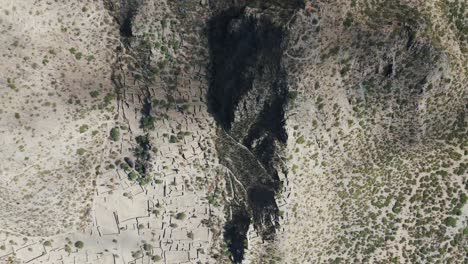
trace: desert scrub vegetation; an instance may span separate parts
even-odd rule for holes
[[[346,186],[340,179],[336,185],[339,189],[340,209],[348,213],[341,215],[343,226],[351,221],[358,220],[362,229],[354,234],[341,234],[334,243],[336,251],[344,252],[345,248],[352,248],[352,254],[347,257],[357,258],[358,251],[363,256],[370,256],[391,241],[402,243],[407,240],[409,246],[414,246],[416,250],[404,249],[403,254],[414,262],[425,261],[432,262],[438,259],[446,259],[445,255],[430,255],[429,252],[437,251],[427,243],[417,243],[422,239],[426,239],[440,243],[444,241],[452,241],[443,245],[443,250],[447,251],[460,252],[459,234],[445,231],[447,227],[452,228],[457,227],[458,217],[461,213],[460,209],[466,202],[466,194],[457,190],[450,177],[454,177],[448,171],[443,169],[449,162],[457,161],[458,157],[453,158],[452,149],[444,147],[423,155],[418,151],[401,154],[391,151],[389,146],[384,146],[377,159],[370,159],[368,164],[354,165]],[[408,231],[408,236],[404,238],[398,237],[397,230],[402,228]],[[334,174],[339,178],[346,178],[342,169],[335,169]],[[440,230],[437,232],[430,232],[426,230]],[[420,171],[414,164],[421,166]],[[447,197],[440,195],[443,191]],[[413,165],[408,165],[407,160]]]
[[[443,0],[438,2],[439,6],[443,11],[449,22],[454,25],[457,30],[457,35],[460,39],[462,41],[468,40],[467,38],[468,34],[468,24],[466,23],[467,9],[467,5],[466,1],[454,0],[455,1]]]

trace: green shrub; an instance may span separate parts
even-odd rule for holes
[[[75,245],[75,247],[80,249],[83,248],[84,244],[82,241],[76,241],[74,245]]]
[[[104,100],[104,105],[107,106],[111,103],[111,101],[115,99],[115,95],[111,93],[110,93],[106,94],[106,95],[103,100]]]
[[[85,124],[81,126],[80,125],[79,132],[82,133],[86,132],[89,128],[89,126]]]
[[[151,177],[145,176],[147,177],[142,177],[138,179],[139,184],[142,186],[144,186],[150,183],[152,179]]]
[[[297,98],[298,94],[298,92],[296,91],[289,91],[288,94],[288,100],[293,101]]]
[[[142,252],[139,250],[137,251],[133,253],[132,252],[132,257],[135,258],[139,258],[143,256]]]
[[[452,217],[447,217],[444,222],[445,224],[446,225],[450,227],[456,227],[457,221],[458,220]]]
[[[128,164],[124,162],[122,163],[120,163],[120,168],[124,170],[124,171],[128,171],[130,168]]]
[[[171,143],[177,143],[178,141],[177,137],[173,135],[171,135],[169,141]]]
[[[137,179],[138,178],[138,174],[134,171],[131,171],[128,175],[129,180],[133,181]]]
[[[143,248],[145,251],[149,251],[152,250],[153,247],[149,244],[145,243],[143,246]]]
[[[77,52],[76,54],[75,52],[75,57],[78,61],[79,60],[82,58],[83,54],[81,52]]]
[[[352,25],[353,21],[353,19],[350,13],[348,13],[347,16],[343,22],[343,24],[345,27],[346,28],[350,27]]]
[[[117,127],[113,127],[115,128],[112,128],[110,132],[110,136],[113,141],[118,141],[120,138],[120,129]]]
[[[65,245],[64,249],[67,253],[71,253],[71,251],[72,251],[70,246],[68,245],[69,244]]]
[[[296,141],[297,144],[304,144],[305,142],[305,140],[303,136],[300,136]]]
[[[81,156],[82,155],[86,152],[86,150],[82,148],[77,149],[77,152],[76,153]]]
[[[191,231],[187,233],[187,237],[191,239],[195,238],[194,237],[194,235],[192,231]]]
[[[156,120],[154,116],[149,115],[144,117],[143,117],[140,122],[141,124],[141,128],[148,130],[152,130],[155,129],[155,125],[154,124]]]
[[[92,98],[95,98],[99,96],[100,92],[96,90],[94,91],[92,91],[89,93]]]
[[[182,220],[186,218],[186,214],[184,212],[180,212],[176,214],[175,218],[178,220]]]

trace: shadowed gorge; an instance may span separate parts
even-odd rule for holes
[[[211,80],[208,96],[210,110],[221,127],[217,147],[220,157],[220,162],[229,169],[228,177],[236,200],[229,205],[233,213],[225,227],[225,238],[235,263],[242,261],[244,252],[244,242],[250,221],[264,240],[273,239],[278,222],[278,209],[275,199],[275,193],[279,191],[280,181],[278,174],[277,157],[276,153],[287,140],[287,135],[284,129],[284,108],[287,97],[286,74],[281,62],[285,33],[280,25],[274,23],[269,15],[259,14],[250,14],[251,9],[232,8],[211,19],[209,26],[209,41],[211,65]]]
[[[121,0],[120,2],[116,2],[109,0],[105,0],[104,3],[105,7],[110,11],[119,26],[119,32],[121,37],[128,38],[133,37],[132,27],[132,23],[136,14],[137,14],[138,7],[142,4],[141,0]]]

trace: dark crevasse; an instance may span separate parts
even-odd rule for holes
[[[122,0],[118,1],[108,0],[104,0],[105,7],[109,10],[111,15],[112,15],[119,25],[120,36],[123,38],[129,38],[133,37],[132,27],[132,23],[134,18],[137,13],[137,11],[143,0]]]
[[[217,147],[221,163],[229,169],[227,181],[231,183],[236,200],[229,205],[231,214],[225,227],[224,237],[235,263],[242,262],[248,227],[251,223],[265,241],[273,239],[278,225],[278,209],[274,195],[279,191],[281,183],[278,174],[278,157],[277,153],[286,142],[287,136],[284,126],[284,109],[287,98],[286,72],[282,64],[283,49],[285,38],[285,32],[282,26],[271,19],[270,15],[248,13],[245,8],[231,8],[212,18],[209,25],[209,42],[211,66],[211,77],[208,95],[209,109],[222,129],[220,129]]]

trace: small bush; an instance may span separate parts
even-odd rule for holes
[[[177,143],[178,141],[177,137],[173,135],[171,135],[169,141],[171,143]]]
[[[65,245],[64,249],[67,253],[71,253],[71,251],[72,251],[70,246],[68,245],[69,244]]]
[[[82,148],[78,148],[80,149],[77,149],[76,153],[81,156],[82,155],[86,152],[86,150]]]
[[[128,164],[126,163],[121,163],[120,166],[120,168],[124,170],[124,171],[128,171],[130,168]]]
[[[76,241],[74,245],[75,245],[75,247],[79,249],[83,248],[84,244],[82,241]]]
[[[300,136],[296,141],[297,144],[304,144],[305,142],[305,140],[303,136]]]
[[[345,27],[346,28],[350,27],[352,25],[353,21],[353,19],[350,13],[348,13],[346,18],[343,22],[343,24]]]
[[[104,105],[107,106],[115,99],[115,95],[111,93],[110,93],[106,94],[106,95],[103,100],[104,100]]]
[[[293,101],[297,98],[298,94],[298,92],[296,91],[289,91],[288,94],[288,100]]]
[[[83,54],[81,52],[77,52],[76,54],[75,52],[75,57],[78,61],[79,60],[82,58]]]
[[[138,174],[134,171],[133,171],[129,173],[128,176],[129,180],[133,181],[137,179],[138,178]]]
[[[142,252],[139,250],[137,251],[133,253],[132,252],[132,257],[135,258],[139,258],[143,256]]]
[[[118,141],[120,138],[120,129],[117,127],[113,127],[115,128],[112,128],[110,132],[110,136],[113,141]]]
[[[100,92],[96,90],[94,91],[92,91],[89,93],[92,98],[95,98],[99,96]]]
[[[140,122],[141,122],[141,128],[148,130],[152,130],[155,129],[155,125],[154,124],[156,120],[154,116],[149,115],[144,117],[143,117]]]
[[[89,128],[89,126],[85,124],[81,126],[80,125],[79,132],[82,133],[86,132]]]
[[[186,218],[186,214],[184,212],[180,212],[176,214],[175,218],[178,220],[182,220]]]
[[[150,183],[152,179],[151,177],[145,176],[147,177],[142,177],[138,179],[139,184],[142,186],[144,186]]]
[[[143,245],[143,249],[146,251],[148,251],[152,250],[153,246],[152,248],[152,245],[146,243]]]
[[[452,227],[456,227],[457,221],[456,219],[452,217],[447,217],[449,218],[446,218],[444,222],[446,226]]]
[[[191,239],[195,238],[194,237],[193,231],[192,233],[191,231],[187,233],[187,237]]]

